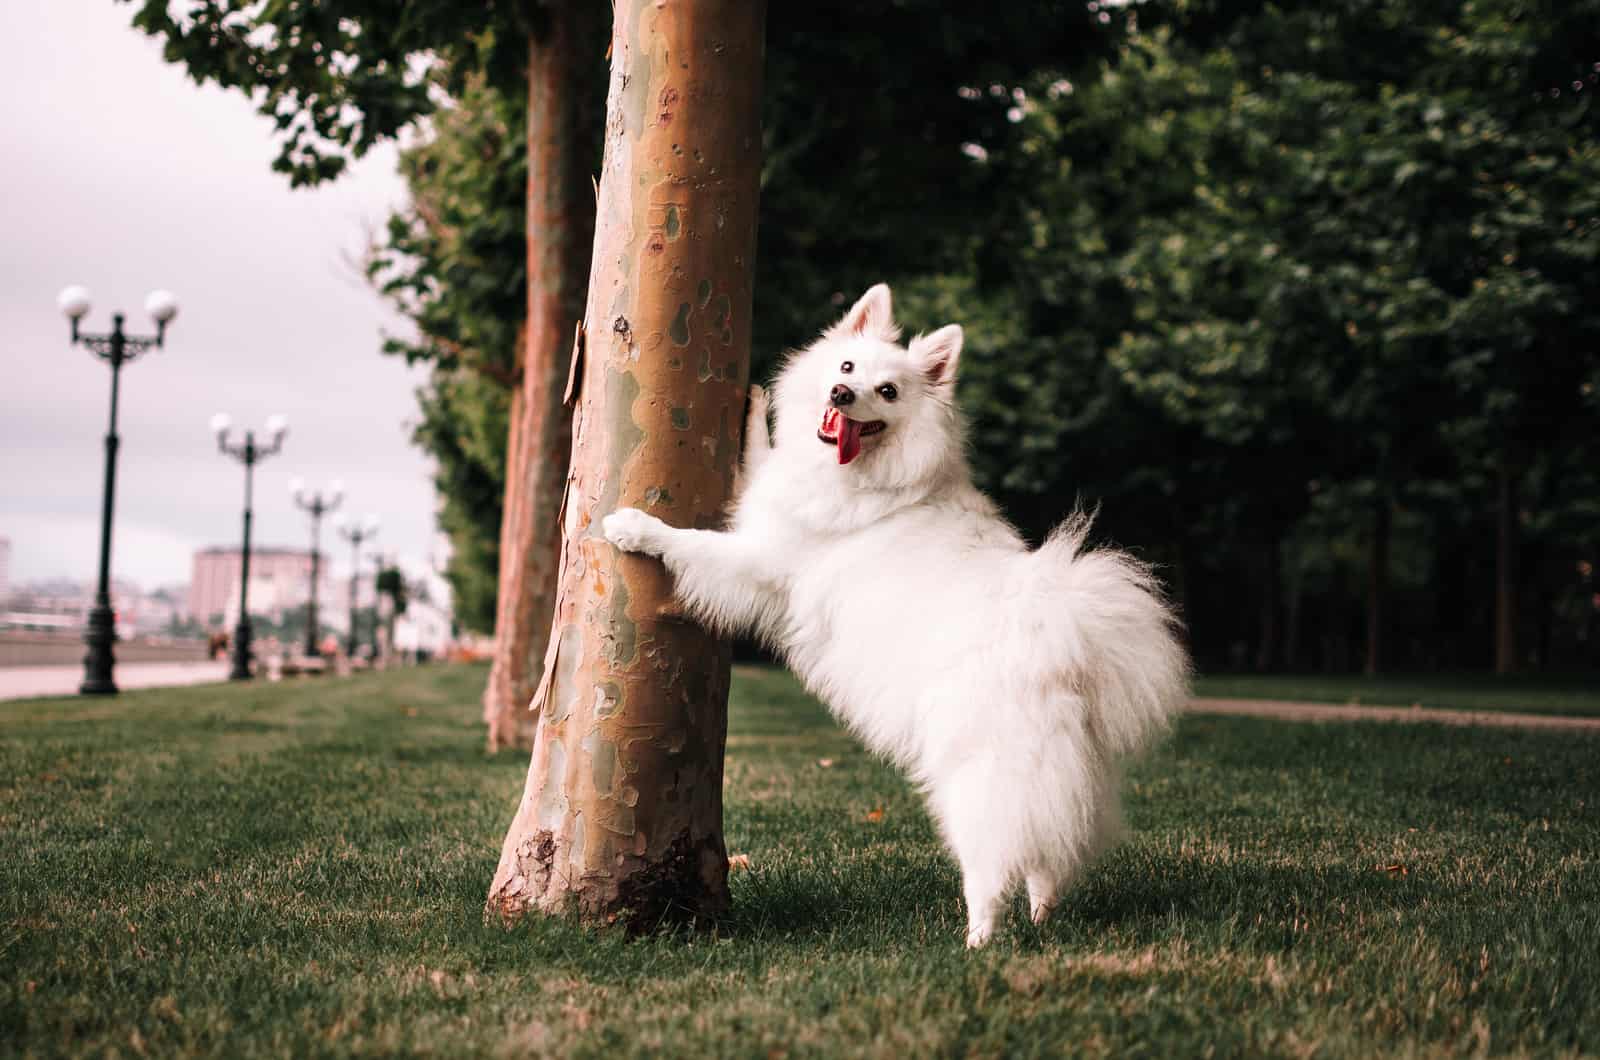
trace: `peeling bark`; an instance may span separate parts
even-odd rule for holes
[[[560,541],[559,515],[570,451],[571,417],[563,398],[572,325],[582,314],[593,236],[593,200],[589,176],[600,118],[599,72],[589,67],[600,58],[604,33],[603,10],[582,0],[548,7],[542,30],[530,40],[527,135],[527,313],[519,387],[512,397],[498,583],[495,654],[483,701],[489,750],[532,747],[535,717],[529,706],[544,657],[554,608]]]
[[[533,700],[539,723],[525,792],[508,833],[487,903],[488,915],[510,922],[533,910],[646,929],[662,921],[712,917],[727,907],[726,852],[720,832],[729,646],[675,614],[667,572],[655,559],[620,554],[600,534],[600,518],[619,507],[636,506],[679,526],[718,526],[738,461],[748,376],[752,281],[760,158],[759,98],[765,4],[748,0],[617,0],[605,149],[570,468],[563,510],[559,592],[544,673]]]

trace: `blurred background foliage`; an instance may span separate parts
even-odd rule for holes
[[[770,5],[754,376],[767,377],[785,348],[807,342],[868,284],[890,281],[903,323],[920,330],[959,320],[969,335],[961,385],[979,480],[1035,540],[1075,505],[1101,506],[1098,533],[1162,565],[1204,669],[1586,668],[1600,666],[1600,146],[1600,0],[1412,0],[1040,2],[962,9],[928,0]],[[523,309],[526,91],[513,42],[537,30],[542,4],[343,1],[310,4],[201,0],[198,19],[173,20],[160,0],[142,0],[136,20],[197,76],[245,88],[285,131],[281,166],[297,183],[325,179],[376,140],[406,132],[402,163],[413,201],[390,221],[368,264],[373,281],[417,326],[416,338],[385,340],[383,352],[431,364],[415,438],[434,458],[460,619],[475,629],[492,627],[507,423]]]

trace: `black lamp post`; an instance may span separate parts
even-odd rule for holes
[[[231,418],[219,412],[211,421],[211,428],[216,436],[219,451],[240,461],[245,467],[245,484],[241,565],[240,609],[234,637],[233,664],[228,679],[236,681],[248,680],[253,676],[250,669],[252,629],[248,611],[248,595],[252,516],[253,470],[255,463],[279,451],[287,431],[287,420],[279,414],[269,417],[264,428],[271,441],[258,445],[253,431],[245,431],[242,444],[230,444]]]
[[[323,515],[335,510],[343,500],[343,485],[337,480],[330,485],[327,494],[307,489],[303,481],[297,478],[291,481],[291,491],[296,504],[311,515],[312,540],[311,559],[311,579],[308,612],[308,623],[304,652],[307,657],[320,657],[318,606],[317,600],[320,565],[320,523]]]
[[[58,295],[58,306],[71,322],[71,343],[79,343],[110,364],[112,373],[109,425],[105,440],[105,458],[97,592],[87,619],[85,675],[80,687],[81,694],[117,694],[113,673],[114,663],[115,620],[110,598],[110,557],[116,460],[119,444],[117,421],[120,367],[152,349],[162,347],[167,325],[177,313],[177,302],[169,292],[158,290],[148,294],[144,308],[158,326],[156,336],[129,336],[123,331],[124,314],[113,313],[111,333],[99,335],[80,333],[79,323],[90,307],[89,294],[83,287],[71,286]]]
[[[349,627],[347,637],[347,654],[354,663],[358,648],[357,590],[361,545],[375,536],[379,528],[379,520],[376,514],[368,514],[362,521],[350,521],[337,516],[336,524],[339,534],[351,543],[352,550],[352,567],[349,586]]]

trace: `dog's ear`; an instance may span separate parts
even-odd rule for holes
[[[834,338],[864,337],[893,341],[898,337],[899,329],[893,323],[890,287],[886,284],[877,284],[869,289],[827,333]]]
[[[913,360],[917,364],[930,384],[937,386],[946,386],[954,383],[964,337],[961,325],[949,324],[929,334],[918,336],[911,341],[908,348]]]

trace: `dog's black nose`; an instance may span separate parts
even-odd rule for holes
[[[856,398],[855,392],[849,387],[843,384],[835,384],[832,389],[830,395],[830,401],[833,406],[842,408],[853,403]]]

